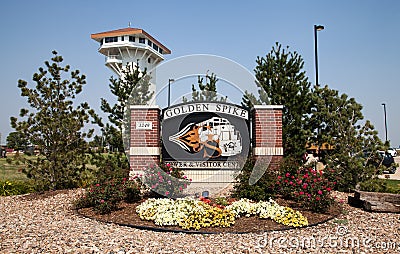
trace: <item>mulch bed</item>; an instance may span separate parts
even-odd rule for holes
[[[198,231],[192,230],[183,230],[182,228],[175,226],[168,226],[162,227],[155,224],[154,222],[141,220],[135,210],[140,203],[140,202],[131,204],[123,202],[119,205],[119,210],[112,212],[113,213],[103,215],[97,214],[90,208],[85,208],[77,210],[78,214],[90,218],[103,222],[119,224],[120,225],[143,229],[162,231],[182,232],[191,233],[257,233],[266,231],[281,230],[286,230],[292,228],[275,222],[270,219],[260,219],[254,216],[237,218],[234,225],[228,228],[217,227],[209,228],[202,228]],[[337,204],[332,206],[326,213],[315,213],[296,207],[296,204],[292,202],[277,198],[279,199],[275,199],[279,204],[291,207],[296,210],[300,211],[308,220],[310,226],[319,224],[327,221],[337,216],[341,213],[341,208]]]

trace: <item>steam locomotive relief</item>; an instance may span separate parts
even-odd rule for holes
[[[212,117],[204,121],[197,123],[189,123],[177,133],[169,136],[169,141],[174,142],[186,151],[192,154],[202,153],[202,158],[215,158],[223,156],[227,157],[237,155],[242,152],[242,138],[239,131],[235,129],[235,126],[230,123],[227,119],[219,117]]]

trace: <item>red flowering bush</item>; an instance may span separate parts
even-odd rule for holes
[[[115,210],[118,208],[118,203],[123,200],[131,201],[140,199],[140,185],[136,181],[128,180],[125,178],[115,178],[103,182],[99,182],[94,184],[88,188],[83,196],[78,199],[75,203],[75,207],[79,209],[80,208],[92,207],[94,211],[95,211],[101,214],[105,214]]]
[[[191,182],[192,180],[183,174],[182,170],[174,168],[168,163],[160,166],[154,164],[144,169],[144,174],[133,176],[138,179],[149,188],[152,192],[157,194],[161,196],[170,197],[168,198],[175,197],[184,191]]]
[[[277,176],[276,186],[279,191],[284,197],[297,201],[302,206],[316,212],[325,212],[333,204],[334,200],[330,194],[336,182],[330,182],[323,171],[318,171],[312,168],[301,168],[294,173],[287,172],[282,175]]]

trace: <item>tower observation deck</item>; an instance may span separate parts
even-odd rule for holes
[[[148,71],[147,74],[151,77],[150,81],[151,83],[150,90],[155,91],[155,73],[154,69],[160,62],[164,60],[164,55],[171,54],[170,50],[149,34],[142,29],[129,27],[121,29],[91,34],[92,39],[100,43],[100,47],[98,51],[105,56],[105,65],[111,69],[115,73],[122,78],[124,68],[128,65],[139,66],[142,71],[146,67]]]

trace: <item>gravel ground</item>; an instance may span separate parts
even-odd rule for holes
[[[263,234],[221,234],[209,235],[156,232],[136,229],[103,223],[84,218],[76,214],[72,208],[71,201],[79,194],[80,190],[73,190],[44,198],[31,200],[25,196],[7,197],[0,197],[0,253],[373,253],[400,253],[400,214],[378,213],[370,213],[344,205],[346,212],[335,219],[318,226],[292,230],[267,232]],[[336,194],[342,199],[346,199],[348,195],[341,193]]]

